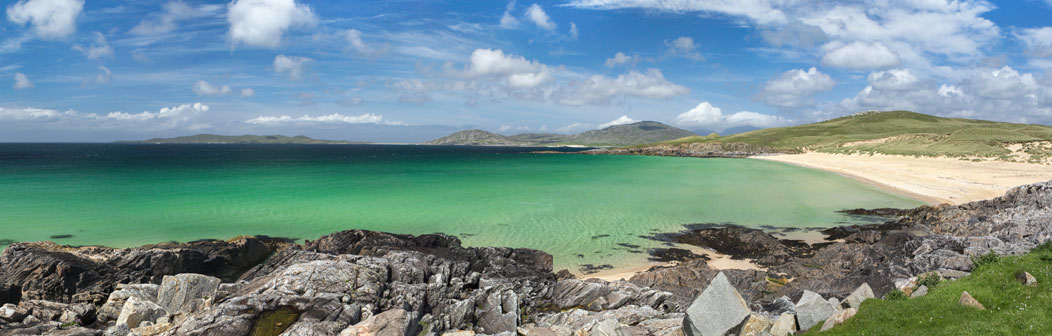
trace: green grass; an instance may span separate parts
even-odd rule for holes
[[[1007,144],[1052,140],[1052,127],[1040,125],[1020,124],[956,118],[945,118],[905,111],[875,112],[838,118],[818,123],[797,126],[765,129],[722,137],[694,136],[663,142],[665,144],[680,144],[700,142],[745,143],[780,150],[808,149],[814,151],[830,153],[874,153],[914,156],[980,157],[1003,159],[1010,159],[1011,151],[1004,148]],[[879,139],[889,139],[881,143],[855,144],[851,143]],[[1044,150],[1033,150],[1037,154],[1048,157],[1051,153]]]
[[[1046,244],[1025,255],[1005,257],[994,260],[989,258],[969,276],[956,281],[942,281],[929,291],[928,295],[914,299],[884,300],[868,300],[863,303],[857,315],[843,324],[819,335],[1052,335],[1052,244]],[[985,306],[987,310],[978,310],[957,305],[962,291],[967,291]],[[1037,287],[1027,287],[1016,281],[1016,275],[1024,271],[1030,272],[1038,281]]]

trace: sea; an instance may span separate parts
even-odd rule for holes
[[[400,145],[308,145],[0,144],[0,249],[14,242],[51,240],[61,244],[124,247],[170,241],[183,242],[204,239],[227,239],[241,235],[266,235],[303,241],[341,230],[360,229],[410,234],[442,233],[459,237],[465,246],[501,246],[540,249],[553,255],[555,269],[616,271],[648,263],[650,248],[674,246],[658,237],[663,233],[678,232],[693,224],[730,224],[756,228],[801,230],[872,222],[880,219],[846,215],[837,211],[856,208],[915,207],[923,202],[832,173],[762,160],[556,154],[537,154],[535,150],[573,152],[582,149]]]

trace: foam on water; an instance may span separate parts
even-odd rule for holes
[[[761,160],[531,154],[521,148],[352,145],[330,146],[236,145],[0,144],[0,240],[33,241],[64,234],[74,236],[55,240],[64,244],[98,244],[121,247],[166,241],[184,241],[252,234],[311,239],[336,231],[354,228],[416,234],[440,232],[460,236],[466,245],[529,247],[553,253],[557,268],[577,269],[584,264],[625,266],[642,263],[647,256],[638,252],[661,244],[641,236],[680,230],[684,224],[725,222],[754,227],[825,227],[861,221],[835,212],[845,208],[912,207],[921,203],[838,175]]]

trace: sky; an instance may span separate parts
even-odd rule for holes
[[[530,132],[572,133],[650,119],[703,133],[810,123],[869,110],[910,110],[933,115],[1052,125],[1052,0],[997,1],[901,0],[814,1],[784,0],[335,1],[275,0],[193,1],[7,0],[0,26],[0,142],[89,142],[144,139],[205,133],[306,135],[318,138],[386,142],[418,142],[472,127],[503,134]]]

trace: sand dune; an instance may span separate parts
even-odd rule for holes
[[[960,204],[1000,196],[1013,187],[1052,179],[1052,165],[1047,165],[994,161],[973,162],[952,158],[936,158],[883,155],[853,155],[813,153],[754,157],[760,159],[781,162],[839,173],[865,181],[887,189],[910,195],[914,198],[934,204],[941,203]]]

